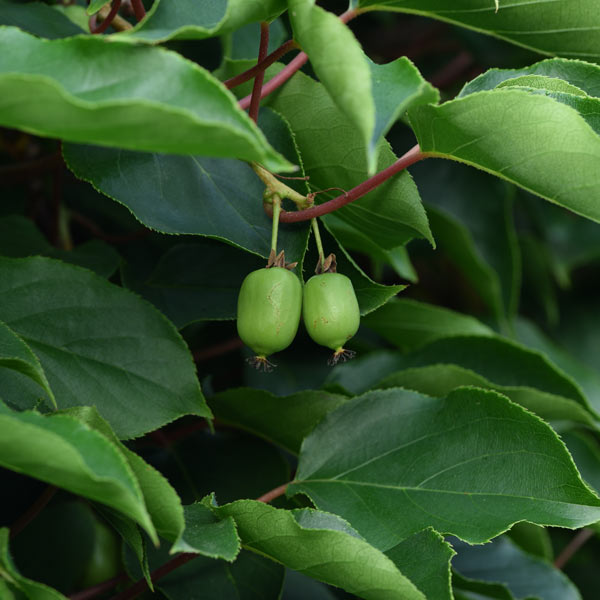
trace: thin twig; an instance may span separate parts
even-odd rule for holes
[[[142,20],[146,15],[146,11],[144,6],[142,0],[131,0],[131,5],[133,9],[135,17],[138,22]]]
[[[89,22],[89,26],[91,34],[99,34],[104,32],[110,26],[117,15],[121,5],[121,0],[114,0],[110,7],[102,7],[104,8],[108,8],[108,13],[106,14],[101,10],[99,13],[103,20],[100,25],[96,26],[96,14],[91,16]]]
[[[236,336],[236,337],[203,349],[195,351],[193,354],[194,361],[199,362],[225,354],[243,347],[244,344],[240,338]]]
[[[259,72],[264,71],[286,53],[298,47],[297,43],[293,40],[289,40],[268,55],[255,66],[223,82],[228,89],[231,89],[255,77]]]
[[[10,528],[10,537],[11,539],[15,537],[33,521],[41,512],[59,489],[53,485],[48,485],[44,491],[23,515],[17,519]]]
[[[255,500],[260,501],[258,502],[268,503],[275,499],[284,495],[287,487],[290,483],[286,483],[279,486],[262,495]]]
[[[280,222],[298,222],[307,220],[324,215],[339,209],[343,206],[360,198],[368,193],[386,181],[393,176],[415,163],[428,157],[429,155],[421,152],[419,146],[417,145],[410,150],[391,165],[347,192],[331,200],[319,205],[314,206],[304,210],[296,211],[282,211],[280,217]],[[270,206],[265,204],[265,210],[269,215]]]
[[[566,564],[581,547],[594,535],[594,530],[586,528],[579,531],[554,561],[554,566],[559,569],[562,569]]]
[[[128,581],[129,579],[128,575],[124,572],[113,578],[75,593],[67,597],[71,600],[90,600],[110,590],[119,584]]]
[[[309,56],[304,52],[300,52],[284,69],[263,86],[260,97],[261,99],[270,94],[292,77],[307,61]],[[339,17],[342,22],[346,23],[358,15],[357,10],[348,10]],[[240,100],[238,104],[244,110],[248,108],[251,104],[252,94]]]
[[[264,69],[255,76],[249,111],[249,116],[253,121],[257,122],[262,87],[264,79]],[[268,48],[269,36],[269,24],[266,22],[261,22],[260,27],[261,34],[260,37],[259,49],[257,62],[261,62],[266,57]]]

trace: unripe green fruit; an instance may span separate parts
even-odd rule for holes
[[[360,323],[360,314],[357,299],[350,279],[341,273],[324,273],[313,277],[304,285],[303,302],[303,318],[305,326],[310,336],[316,343],[333,349],[337,353],[343,351],[344,344],[355,335]]]
[[[95,520],[95,539],[92,553],[84,571],[81,583],[81,587],[90,587],[114,577],[119,574],[122,569],[120,557],[120,542],[113,530],[100,521]]]
[[[242,284],[238,299],[237,326],[238,333],[243,342],[251,348],[261,358],[282,350],[288,347],[296,335],[301,315],[302,287],[297,276],[287,269],[279,267],[258,269],[247,275]]]

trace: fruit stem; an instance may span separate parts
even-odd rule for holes
[[[319,265],[322,269],[325,258],[324,253],[317,218],[311,219],[311,224],[315,239],[315,242],[318,250],[319,260]]]
[[[263,182],[267,188],[264,194],[265,201],[270,204],[270,199],[276,196],[281,200],[286,198],[295,203],[300,210],[310,207],[314,202],[310,199],[297,192],[278,179],[271,173],[258,164],[253,162],[251,165],[253,169]]]
[[[278,235],[279,217],[281,210],[281,199],[277,194],[272,197],[273,208],[272,227],[271,249],[272,253],[277,254],[277,241]]]

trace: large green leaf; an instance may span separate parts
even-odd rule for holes
[[[253,500],[243,500],[213,509],[219,516],[232,516],[236,522],[244,546],[313,578],[342,588],[365,599],[408,600],[424,599],[424,595],[401,572],[390,559],[355,534],[341,519],[309,509],[290,511],[275,508]]]
[[[404,350],[411,350],[424,345],[436,339],[450,336],[463,335],[492,336],[493,332],[490,328],[470,316],[429,304],[407,299],[394,299],[363,320],[363,324],[372,329],[391,343]]]
[[[274,98],[272,106],[287,119],[296,137],[304,168],[313,191],[334,187],[349,190],[368,178],[367,152],[366,143],[336,106],[322,85],[303,74],[298,72]],[[417,189],[408,172],[402,172],[360,199],[336,211],[335,217],[344,221],[361,234],[370,238],[383,249],[392,249],[415,237],[423,237],[432,242],[431,234],[424,209],[421,203]],[[385,168],[397,160],[386,141],[381,141],[377,170]],[[342,193],[337,191],[317,195],[317,201]]]
[[[599,31],[600,19],[595,0],[561,0],[548,3],[537,0],[523,0],[518,3],[508,3],[501,0],[496,3],[492,0],[456,0],[449,5],[447,0],[352,0],[358,7],[371,10],[391,10],[428,16],[473,29],[543,53],[600,60],[600,35]]]
[[[227,245],[208,240],[180,244],[174,246],[162,256],[151,273],[146,276],[137,269],[135,264],[128,264],[122,270],[123,282],[125,286],[146,298],[161,310],[179,328],[196,321],[231,319],[235,319],[237,312],[237,301],[241,283],[248,273],[265,266],[265,261],[255,256]],[[294,252],[290,251],[288,257]]]
[[[373,95],[373,84],[369,65],[367,59],[354,35],[337,16],[315,5],[315,0],[288,0],[290,20],[295,39],[306,53],[317,76],[329,94],[331,99],[358,132],[358,137],[369,153],[369,172],[375,169],[375,148],[370,145],[375,129],[375,105]]]
[[[189,351],[173,325],[148,304],[131,293],[108,282],[91,272],[50,259],[36,257],[24,259],[0,258],[0,318],[26,342],[40,361],[60,408],[94,404],[120,438],[135,437],[152,430],[185,414],[194,414],[207,417],[211,414],[204,401]]]
[[[524,520],[536,523],[576,528],[600,519],[600,500],[582,481],[569,454],[552,429],[538,418],[499,394],[476,389],[463,388],[453,392],[445,399],[436,399],[399,389],[372,392],[356,398],[326,416],[303,442],[296,479],[287,488],[288,494],[306,493],[320,509],[337,513],[347,519],[370,543],[383,550],[389,549],[413,533],[427,527],[455,535],[472,543],[481,543],[505,530],[513,523]]]
[[[8,542],[9,538],[9,528],[0,528],[0,593],[2,598],[8,600],[21,600],[25,598],[28,600],[67,600],[67,598],[57,591],[43,584],[32,581],[24,577],[19,573],[14,564],[10,555]]]
[[[100,36],[84,36],[52,41],[40,40],[13,27],[1,27],[0,32],[0,124],[48,137],[58,137],[65,140],[154,152],[193,153],[258,161],[273,169],[288,169],[291,165],[271,148],[258,128],[238,106],[233,96],[206,71],[177,54],[157,48],[137,47]]]
[[[293,453],[298,454],[303,439],[326,414],[347,401],[348,397],[321,391],[311,391],[301,392],[285,397],[277,396],[261,389],[244,388],[235,388],[218,393],[210,398],[209,404],[216,418],[220,421],[246,430],[278,445]]]
[[[156,0],[144,20],[130,31],[119,34],[119,37],[153,43],[174,39],[203,39],[223,34],[237,29],[248,23],[271,20],[283,11],[286,6],[285,0],[263,0],[259,2],[249,2],[245,0],[216,0],[199,4],[193,0],[179,0],[176,4],[167,0]]]
[[[36,382],[46,392],[54,407],[56,408],[56,401],[49,385],[44,371],[38,359],[25,342],[13,331],[4,323],[0,320],[0,367],[16,370]]]
[[[453,560],[453,568],[466,578],[505,584],[517,600],[535,598],[541,600],[580,600],[581,596],[572,582],[558,569],[548,562],[528,554],[515,545],[509,538],[503,536],[482,546],[471,546],[459,541],[453,541],[453,545],[458,554]]]
[[[109,424],[101,417],[95,407],[86,406],[67,409],[63,413],[71,416],[93,429],[101,433],[115,445],[133,472],[138,482],[147,508],[153,523],[159,535],[173,542],[181,535],[184,529],[184,514],[180,499],[165,477],[119,441]]]
[[[517,89],[505,88],[475,93],[436,106],[421,106],[409,111],[411,121],[423,152],[436,156],[458,160],[489,172],[590,219],[600,222],[600,205],[595,201],[600,195],[600,137],[576,110],[551,98]]]
[[[481,75],[466,84],[460,93],[459,98],[478,91],[490,90],[507,81],[525,76],[542,76],[562,80],[578,88],[591,96],[600,97],[600,66],[582,61],[557,58],[553,58],[538,62],[530,66],[519,69],[490,69]]]
[[[432,529],[427,529],[412,535],[399,544],[384,552],[398,567],[424,594],[426,598],[438,600],[453,600],[451,589],[451,582],[450,561],[455,554],[451,545],[447,543],[441,535]]]
[[[42,2],[31,2],[25,3],[18,0],[0,0],[0,25],[15,26],[23,30],[44,38],[53,39],[67,37],[85,33],[82,29],[77,26],[65,15]]]
[[[197,234],[225,241],[263,257],[268,257],[271,245],[271,220],[264,212],[262,199],[265,187],[248,164],[238,160],[214,159],[198,156],[185,157],[165,154],[154,154],[67,144],[64,148],[65,160],[75,175],[92,183],[95,188],[129,208],[140,221],[159,232],[176,234]],[[263,110],[259,121],[273,145],[292,160],[297,162],[298,156],[289,130],[283,119],[271,111]],[[302,223],[279,226],[279,246],[285,249],[288,262],[301,261],[305,251],[308,225]]]
[[[229,517],[222,520],[218,518],[208,506],[202,503],[194,503],[185,507],[185,531],[172,548],[170,553],[179,552],[191,552],[214,558],[218,558],[233,562],[240,552],[240,542],[233,518]]]
[[[102,435],[70,416],[55,414],[46,417],[34,412],[13,412],[0,403],[0,464],[5,468],[37,478],[112,507],[134,520],[156,539],[156,533],[146,508],[139,484],[133,472],[115,445]]]

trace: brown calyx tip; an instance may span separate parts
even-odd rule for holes
[[[337,273],[337,268],[336,255],[332,253],[326,257],[322,263],[321,260],[319,260],[315,269],[315,274],[332,273]]]
[[[283,249],[279,254],[276,254],[274,250],[271,250],[266,268],[278,267],[287,269],[288,270],[293,270],[297,266],[298,262],[288,263],[285,262],[285,254]]]
[[[272,372],[276,365],[267,360],[266,356],[254,356],[246,359],[246,362],[257,370],[265,372],[265,373]]]
[[[349,350],[343,348],[339,348],[333,354],[328,361],[328,366],[334,366],[340,362],[345,362],[355,357],[356,353],[355,351]]]

